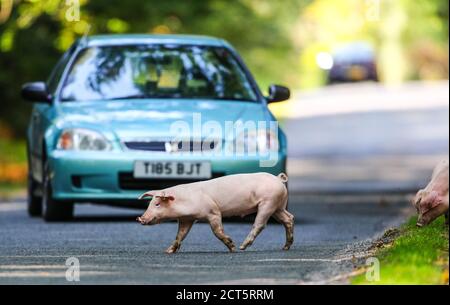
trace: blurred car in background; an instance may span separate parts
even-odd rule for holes
[[[62,57],[54,69],[48,81],[24,84],[21,96],[34,103],[27,135],[29,168],[28,187],[28,211],[31,216],[42,216],[48,221],[71,219],[74,203],[87,202],[131,206],[142,192],[232,174],[264,171],[276,174],[286,171],[286,137],[276,123],[276,130],[260,130],[243,138],[244,146],[254,141],[258,150],[255,155],[202,154],[205,149],[203,139],[197,143],[191,132],[175,133],[171,128],[174,122],[184,122],[190,130],[195,130],[193,114],[200,114],[202,122],[214,122],[223,128],[227,122],[266,122],[267,126],[276,121],[266,104],[289,99],[289,89],[274,85],[269,88],[269,97],[263,96],[250,73],[234,49],[223,40],[208,37],[175,35],[106,35],[86,37],[76,42]],[[272,167],[260,167],[263,151],[273,152],[279,161]],[[229,141],[222,138],[213,138],[205,150],[214,150],[219,147],[229,148]]]
[[[378,81],[375,51],[369,43],[363,42],[353,42],[340,46],[333,50],[331,54],[322,53],[317,56],[318,65],[323,69],[327,70],[327,83],[329,84],[347,82],[370,81]]]

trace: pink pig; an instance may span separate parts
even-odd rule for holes
[[[417,223],[417,227],[421,227],[430,223],[438,217],[445,214],[446,218],[446,223],[448,224],[449,194],[449,160],[442,160],[436,167],[433,172],[431,182],[423,189],[419,190],[413,201],[413,203],[419,215]]]
[[[284,225],[286,232],[286,242],[283,249],[288,250],[293,242],[294,218],[286,209],[288,194],[285,184],[289,178],[283,172],[277,176],[266,173],[256,173],[252,174],[243,174],[231,175],[205,181],[179,185],[162,190],[145,192],[139,199],[152,197],[146,212],[136,220],[144,225],[152,225],[168,219],[177,219],[179,224],[178,233],[174,242],[165,252],[174,253],[178,251],[182,242],[196,220],[204,220],[208,221],[215,236],[223,242],[231,252],[235,251],[235,246],[231,238],[224,233],[222,222],[222,217],[237,216],[244,216],[253,213],[257,213],[253,228],[239,249],[244,250],[250,246],[258,235],[263,229],[271,216]]]

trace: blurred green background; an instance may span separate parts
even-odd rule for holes
[[[46,79],[59,57],[75,40],[89,30],[89,34],[108,33],[180,33],[212,35],[228,40],[241,54],[263,90],[271,83],[285,84],[294,89],[312,88],[325,85],[326,73],[317,66],[316,55],[320,52],[330,52],[337,44],[354,41],[366,41],[374,45],[381,82],[388,84],[395,84],[410,80],[425,80],[448,79],[448,0],[285,0],[281,1],[265,0],[126,0],[0,0],[0,182],[7,185],[25,181],[26,164],[23,140],[31,106],[20,100],[20,87],[25,82]],[[79,15],[74,11],[78,3],[80,8]],[[67,16],[73,19],[78,17],[80,21],[69,21]]]

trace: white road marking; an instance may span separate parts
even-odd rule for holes
[[[0,201],[0,212],[9,212],[14,211],[25,210],[26,208],[26,206],[24,202],[11,202],[1,203]]]
[[[336,258],[290,258],[282,259],[284,258],[276,259],[267,259],[255,260],[258,262],[325,262],[338,263],[342,262],[355,260],[355,259],[367,257],[367,253],[362,253],[364,254],[360,254],[349,256],[344,256]]]
[[[298,284],[298,280],[294,279],[287,279],[267,278],[244,278],[246,279],[228,280],[217,282],[209,283],[211,282],[203,283],[201,284],[203,285],[280,285],[278,284],[287,285],[293,285]]]
[[[349,273],[341,274],[331,278],[325,280],[317,281],[301,281],[296,284],[303,285],[326,285],[345,280],[347,280],[352,277],[362,274],[367,271],[363,268],[356,270]]]
[[[58,271],[54,272],[50,272],[44,271],[40,272],[34,271],[14,271],[10,272],[0,272],[0,278],[9,278],[24,277],[28,278],[33,277],[60,277],[64,279],[65,279],[66,271],[62,272]],[[95,271],[82,271],[81,274],[82,277],[86,276],[107,275],[118,274],[118,272]]]
[[[68,257],[68,255],[2,255],[0,258],[64,258],[64,259]],[[89,255],[91,254],[86,254],[84,255],[74,255],[77,257],[119,257],[119,255],[105,254],[95,254]]]
[[[25,270],[44,269],[67,269],[67,266],[63,265],[0,265],[0,272],[4,270]],[[108,268],[110,267],[103,266],[83,265],[83,269],[103,269]]]

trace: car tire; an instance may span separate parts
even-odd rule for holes
[[[40,196],[35,195],[36,190],[38,187],[38,183],[29,175],[27,180],[27,209],[29,216],[34,217],[38,217],[42,215],[42,197]]]
[[[45,161],[44,170],[43,188],[42,209],[42,215],[45,221],[49,222],[58,221],[65,221],[69,220],[73,218],[74,205],[73,202],[58,201],[53,198],[53,193],[49,171],[48,163]]]

